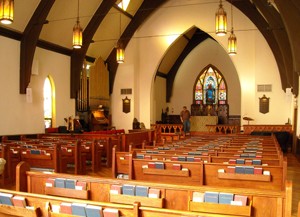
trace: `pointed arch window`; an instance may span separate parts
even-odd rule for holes
[[[218,105],[227,104],[227,87],[226,82],[223,76],[215,66],[209,65],[200,73],[195,83],[194,94],[194,104],[203,105]]]
[[[44,120],[45,128],[50,128],[54,126],[55,124],[55,91],[54,87],[53,82],[50,76],[49,76],[45,79],[44,83],[44,87],[43,91],[44,95]]]

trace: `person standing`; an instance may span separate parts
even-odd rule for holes
[[[190,133],[190,113],[186,106],[183,106],[183,110],[181,111],[180,116],[181,121],[183,124],[184,131],[184,135],[186,135]]]

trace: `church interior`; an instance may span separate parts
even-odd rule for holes
[[[297,0],[90,0],[0,0],[0,95],[1,99],[0,116],[2,123],[0,127],[0,216],[112,216],[157,217],[201,216],[234,217],[242,216],[257,217],[289,217],[300,216],[299,178],[300,140],[298,101],[300,66],[300,32],[297,23],[300,18],[300,4]],[[187,107],[189,114],[186,123],[182,118],[182,107]]]

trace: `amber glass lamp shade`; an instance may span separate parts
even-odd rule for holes
[[[14,12],[14,0],[0,0],[0,22],[3,24],[11,24],[13,22]]]
[[[124,48],[123,50],[122,46],[118,45],[116,49],[116,59],[117,63],[124,63]]]
[[[237,39],[234,33],[233,28],[232,28],[230,36],[228,39],[228,54],[231,55],[236,55],[237,53]]]
[[[224,9],[221,0],[220,3],[218,10],[216,12],[215,18],[216,18],[215,22],[216,26],[216,34],[219,36],[223,36],[227,34],[227,15]]]
[[[80,25],[79,21],[78,19],[74,27],[73,28],[73,48],[78,49],[80,49],[82,45],[82,29]]]

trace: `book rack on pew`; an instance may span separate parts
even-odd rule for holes
[[[143,172],[144,174],[155,175],[172,176],[190,177],[189,176],[189,170],[177,170],[155,169],[147,168],[143,168]]]
[[[230,173],[226,173],[218,172],[218,178],[221,179],[225,179],[242,180],[255,181],[270,182],[271,180],[271,175],[264,175],[246,174],[242,174]]]
[[[20,217],[25,217],[23,216],[30,217],[37,217],[41,216],[40,213],[40,208],[36,208],[30,209],[19,207],[12,206],[0,204],[0,216],[5,215]]]
[[[45,194],[48,195],[59,196],[63,197],[67,197],[79,199],[88,199],[89,197],[89,190],[78,190],[65,188],[49,187],[45,186]]]
[[[189,204],[189,210],[191,211],[200,212],[215,213],[220,214],[235,215],[246,216],[250,217],[251,215],[251,208],[252,208],[251,204],[247,206],[238,206],[226,204],[207,203],[205,202],[196,202],[190,201]]]
[[[141,206],[154,207],[159,208],[163,208],[164,198],[153,198],[137,196],[124,195],[116,194],[110,194],[110,202],[114,203],[131,204],[132,204],[137,201],[140,202]]]

